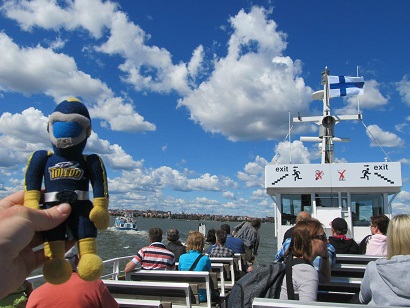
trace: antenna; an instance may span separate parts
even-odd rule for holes
[[[291,156],[292,152],[291,137],[291,114],[289,110],[288,126],[289,144],[289,161],[290,165],[292,162],[292,158]]]
[[[360,116],[360,99],[358,94],[357,99],[358,109],[357,111]],[[357,66],[357,76],[355,77],[359,77],[359,66]]]

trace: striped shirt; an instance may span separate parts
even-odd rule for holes
[[[144,247],[139,250],[137,254],[132,260],[137,266],[141,266],[141,269],[150,270],[168,270],[174,268],[175,264],[174,254],[165,247],[165,245],[160,242],[156,242],[148,246]]]

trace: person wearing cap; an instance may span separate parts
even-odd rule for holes
[[[167,232],[167,237],[168,243],[166,247],[167,249],[173,253],[175,258],[175,262],[178,262],[179,260],[180,255],[186,253],[186,247],[180,242],[179,238],[180,238],[178,230],[174,228],[170,228]]]
[[[337,254],[358,254],[360,253],[358,245],[354,239],[346,237],[347,232],[348,228],[347,222],[342,218],[339,217],[334,219],[331,223],[332,232],[332,236],[329,237],[329,242],[335,249]]]
[[[77,268],[79,260],[78,251],[74,245],[64,256],[71,266],[73,271],[69,280],[64,283],[56,285],[47,282],[34,290],[31,294],[30,294],[26,308],[70,307],[95,308],[115,308],[120,306],[113,297],[101,279],[99,279],[89,282],[80,278],[77,272]]]

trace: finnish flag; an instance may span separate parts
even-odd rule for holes
[[[362,95],[364,92],[364,78],[362,77],[335,76],[334,76],[328,76],[329,94],[329,98],[335,97],[339,97],[349,95]]]

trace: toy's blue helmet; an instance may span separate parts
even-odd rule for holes
[[[91,135],[91,122],[89,113],[85,105],[77,98],[68,98],[60,103],[55,109],[53,113],[50,115],[47,129],[54,148],[63,149],[70,148],[78,145],[85,142],[87,138]]]

